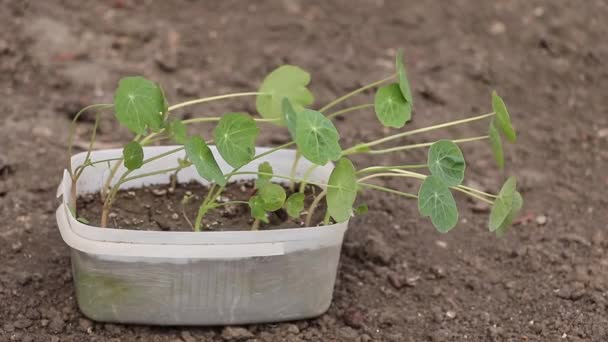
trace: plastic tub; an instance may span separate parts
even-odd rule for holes
[[[74,284],[80,309],[87,317],[96,321],[164,325],[222,325],[281,321],[314,317],[326,312],[331,302],[343,237],[347,227],[347,222],[328,226],[277,230],[214,232],[175,232],[141,231],[92,227],[77,221],[69,211],[71,186],[70,176],[66,170],[57,195],[64,197],[56,213],[59,230],[64,241],[70,246]],[[77,185],[77,195],[99,191],[109,171],[108,165],[99,164],[85,169]],[[294,150],[281,150],[253,162],[241,170],[246,171],[256,170],[260,162],[269,161],[277,174],[289,174],[295,155]],[[183,153],[176,153],[148,164],[134,174],[154,171],[174,167]],[[169,183],[169,174],[141,178],[125,184],[124,188],[140,187],[147,184]],[[333,166],[329,164],[315,169],[310,179],[326,183]],[[198,181],[206,184],[191,166],[178,174],[178,182]],[[91,158],[95,160],[121,157],[122,150],[93,151]],[[144,148],[146,158],[174,149],[174,146]],[[223,161],[213,146],[212,151],[224,173],[233,169]],[[302,158],[296,174],[300,177],[311,164]],[[84,162],[85,154],[81,153],[72,157],[71,164],[76,167]],[[233,179],[247,179],[256,176],[240,176]],[[258,148],[259,154],[267,148]]]

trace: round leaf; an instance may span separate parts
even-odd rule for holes
[[[214,139],[220,154],[227,163],[236,168],[240,167],[251,161],[255,154],[255,141],[259,133],[259,129],[256,124],[253,118],[244,113],[229,113],[223,115],[214,131]]]
[[[431,218],[432,223],[439,232],[446,233],[456,226],[458,219],[458,213],[457,206],[449,187],[436,176],[431,175],[427,177],[422,184],[419,190],[418,199],[418,207],[420,214]]]
[[[296,134],[297,114],[288,98],[283,98],[282,106],[283,110],[283,118],[292,137],[295,141]]]
[[[186,143],[188,139],[187,130],[187,129],[185,125],[182,121],[178,120],[173,120],[168,127],[169,132],[173,140],[177,143],[182,145]]]
[[[139,168],[143,165],[144,155],[143,149],[141,145],[136,141],[132,141],[126,145],[123,149],[123,156],[124,166],[129,170],[134,170]]]
[[[226,181],[223,174],[216,161],[211,151],[203,139],[195,135],[194,137],[190,138],[185,145],[186,153],[191,162],[195,165],[196,169],[200,176],[209,181],[214,182],[220,185],[225,185]]]
[[[339,134],[332,122],[321,113],[316,111],[308,109],[297,113],[296,143],[303,156],[313,163],[320,165],[325,165],[329,160],[334,161],[340,158],[342,151],[339,142]]]
[[[269,222],[267,217],[266,216],[266,212],[264,209],[264,202],[261,197],[256,195],[251,197],[248,202],[250,208],[251,216],[254,218],[267,223]]]
[[[488,134],[493,155],[496,162],[500,169],[504,169],[504,155],[501,138],[499,133],[495,126],[493,119],[490,123]]]
[[[507,109],[505,104],[501,97],[500,98],[494,90],[492,93],[492,105],[496,120],[498,126],[507,139],[511,142],[515,142],[517,137],[516,138],[516,133],[511,123],[510,116]]]
[[[271,183],[267,183],[258,190],[258,196],[262,199],[263,203],[263,208],[267,211],[275,211],[283,207],[286,198],[286,194],[284,188],[277,184]]]
[[[403,60],[403,50],[399,49],[396,56],[396,67],[398,78],[398,82],[400,90],[403,96],[409,104],[411,109],[413,106],[413,99],[409,82],[407,78],[407,74],[405,66]]]
[[[166,110],[166,100],[161,89],[157,84],[142,77],[127,77],[120,80],[119,85],[114,97],[114,102],[115,114],[119,122],[136,134],[144,134],[147,127],[156,132],[162,128],[163,114]]]
[[[346,158],[341,158],[337,163],[329,178],[326,199],[329,213],[336,222],[343,222],[347,220],[352,216],[353,210],[353,205],[356,199],[357,193],[357,180],[355,168],[351,161]]]
[[[354,213],[356,215],[362,215],[368,212],[368,207],[366,204],[362,204],[355,208]]]
[[[273,171],[272,166],[268,163],[270,162],[262,162],[258,167],[258,172],[263,173],[265,174],[259,174],[255,183],[255,187],[259,189],[265,185],[270,182],[270,180],[272,177]]]
[[[502,224],[496,229],[496,233],[498,237],[503,237],[506,232],[511,225],[513,221],[517,216],[521,210],[523,206],[523,198],[519,192],[515,191],[513,198],[512,206],[511,210],[509,214]]]
[[[449,187],[461,184],[464,178],[464,174],[466,165],[464,157],[459,147],[453,142],[449,140],[441,140],[432,144],[428,153],[428,166],[432,174],[437,177]]]
[[[377,117],[384,126],[398,128],[403,127],[407,121],[411,120],[411,104],[404,97],[397,82],[389,85],[378,88],[375,97],[374,109]]]
[[[491,209],[489,227],[490,231],[496,231],[499,227],[503,226],[513,208],[513,202],[516,190],[516,181],[515,177],[511,176],[505,182],[502,187]]]
[[[287,214],[291,217],[296,218],[300,217],[301,212],[304,207],[304,203],[305,195],[297,191],[288,197],[285,203],[285,207]]]
[[[300,111],[305,107],[312,105],[314,98],[312,93],[306,88],[310,81],[310,77],[309,73],[298,67],[290,65],[284,65],[279,67],[266,76],[259,90],[263,95],[258,95],[256,99],[256,108],[262,117],[267,118],[283,118],[282,102],[285,97],[290,101],[296,112]]]

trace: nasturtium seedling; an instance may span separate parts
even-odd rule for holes
[[[220,185],[225,185],[226,181],[223,174],[216,161],[211,150],[210,149],[203,139],[198,136],[192,136],[185,145],[186,153],[189,159],[194,165],[199,175],[210,182],[214,182]]]
[[[256,124],[253,118],[244,113],[229,113],[223,115],[214,131],[214,140],[217,145],[218,151],[226,162],[234,167],[240,167],[246,164],[252,160],[255,154],[255,141],[259,133],[259,129]]]
[[[508,112],[505,104],[501,97],[499,97],[495,91],[492,94],[492,107],[495,113],[496,122],[498,126],[507,139],[511,142],[516,142],[516,133],[511,123],[510,116]]]
[[[298,67],[290,65],[284,65],[271,72],[264,80],[258,92],[260,93],[257,97],[256,104],[256,108],[262,117],[267,118],[277,118],[281,119],[283,116],[282,103],[285,98],[290,101],[296,112],[298,112],[314,103],[314,98],[312,93],[306,88],[310,81],[310,74],[302,69]]]
[[[294,218],[298,218],[304,208],[304,203],[305,197],[304,193],[297,192],[290,195],[285,202],[284,206],[287,213],[290,217]]]
[[[501,137],[498,131],[495,126],[493,119],[489,126],[488,134],[493,155],[496,162],[500,169],[503,169],[505,164],[504,159],[504,154],[503,150]]]
[[[163,125],[163,115],[167,109],[165,97],[160,87],[153,82],[138,76],[136,77],[129,77],[121,79],[114,98],[114,104],[115,114],[119,122],[136,134],[143,134],[148,127],[153,131],[157,131],[161,129]]]
[[[431,145],[428,155],[428,167],[432,174],[438,178],[448,186],[455,186],[461,184],[464,178],[464,174],[466,165],[464,157],[458,145],[448,140],[440,140]]]
[[[505,182],[502,187],[492,207],[490,215],[489,227],[490,231],[494,232],[502,226],[508,218],[513,208],[513,203],[516,191],[516,181],[515,177],[509,177]]]
[[[120,80],[113,104],[99,104],[86,107],[75,117],[90,109],[103,110],[113,108],[118,121],[137,136],[124,146],[121,158],[96,160],[86,157],[82,165],[68,169],[74,188],[84,168],[96,164],[108,164],[109,172],[101,191],[103,202],[101,226],[106,227],[111,207],[122,184],[133,179],[164,173],[170,175],[171,187],[175,186],[180,170],[194,166],[200,177],[211,183],[200,205],[193,227],[194,231],[201,231],[203,217],[210,211],[226,205],[248,205],[253,219],[252,229],[260,229],[260,222],[269,223],[268,213],[284,209],[291,218],[299,218],[306,212],[305,224],[312,228],[315,211],[323,201],[327,203],[323,223],[346,222],[354,215],[364,214],[368,209],[366,204],[353,208],[362,189],[372,189],[407,198],[416,198],[420,215],[428,217],[439,232],[449,232],[458,222],[458,210],[453,193],[461,193],[492,205],[489,228],[499,236],[504,234],[522,208],[523,199],[517,190],[515,178],[509,178],[497,195],[463,185],[466,165],[459,143],[488,139],[496,161],[500,167],[504,166],[503,140],[514,142],[516,137],[505,103],[496,93],[492,92],[491,113],[426,127],[402,131],[370,141],[357,141],[357,135],[343,140],[332,120],[345,114],[375,110],[376,119],[361,118],[359,122],[363,125],[381,124],[386,127],[401,128],[411,119],[414,99],[403,60],[403,51],[398,50],[392,75],[354,90],[317,109],[311,108],[315,99],[309,89],[310,74],[299,67],[288,65],[278,67],[264,78],[257,92],[252,91],[214,96],[186,101],[169,107],[162,88],[155,83],[142,77],[127,77]],[[171,115],[173,110],[215,100],[256,95],[256,110],[263,118],[255,118],[246,113],[231,112],[222,116],[193,118],[183,121]],[[451,136],[437,141],[382,146],[416,134],[485,119],[490,119],[488,135],[453,140]],[[386,165],[374,165],[358,170],[347,156],[356,155],[376,155],[408,150],[416,148],[429,148],[426,160],[415,160],[416,154],[411,157],[413,164],[393,163]],[[262,151],[256,149],[256,140],[262,126],[288,130],[291,139],[280,146]],[[230,182],[245,175],[255,178],[255,189],[240,188],[247,197],[237,200],[219,200]],[[395,183],[376,184],[373,179],[392,176],[394,181],[409,178],[419,186],[417,194],[386,187]],[[174,153],[181,153],[169,160],[176,160],[174,167],[134,175],[131,171],[142,167],[149,162],[167,157]],[[188,124],[217,122],[212,137],[188,136]],[[330,109],[372,88],[376,89],[375,98],[351,107]],[[170,140],[179,145],[144,159],[143,146]],[[297,146],[290,168],[282,159],[276,165],[269,162],[275,159],[270,154]],[[219,167],[208,141],[215,143],[221,162],[232,166],[226,173]],[[291,181],[289,197],[283,186],[275,183],[275,179]],[[91,140],[92,149],[99,119],[96,120]],[[307,192],[306,184],[320,187]],[[352,144],[343,150],[341,145],[345,140]],[[283,127],[269,126],[258,122],[275,123]],[[70,207],[73,216],[78,218],[75,207]],[[326,180],[317,175],[325,175],[333,167]],[[70,142],[76,129],[72,125]],[[194,194],[183,201],[201,196]],[[298,182],[301,191],[294,192]],[[264,162],[260,163],[262,157],[270,157]],[[119,170],[124,173],[117,180]],[[419,174],[416,169],[426,169]],[[300,156],[308,160],[300,162]],[[123,164],[128,170],[121,170]]]
[[[374,107],[376,115],[383,125],[389,127],[400,128],[404,126],[406,122],[411,119],[411,104],[404,97],[400,89],[399,84],[393,83],[379,88],[375,96]]]
[[[354,203],[356,198],[358,189],[357,184],[356,170],[352,162],[346,158],[341,158],[337,163],[329,178],[327,192],[327,203],[330,216],[337,222],[343,222],[347,220],[352,216]]]
[[[134,170],[139,168],[143,165],[144,155],[143,149],[141,145],[136,141],[132,141],[126,145],[123,149],[123,162],[125,167],[129,170]]]
[[[430,217],[433,224],[439,232],[446,233],[455,227],[458,221],[458,212],[455,200],[448,186],[437,176],[428,176],[423,182],[419,190],[418,197],[418,204],[419,212],[424,216]]]
[[[258,196],[263,200],[263,206],[264,210],[269,211],[275,211],[283,207],[283,205],[286,199],[286,193],[283,187],[277,184],[271,183],[265,183],[258,191]]]

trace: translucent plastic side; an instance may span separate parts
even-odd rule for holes
[[[215,325],[271,322],[315,317],[326,311],[331,302],[341,245],[313,250],[297,251],[282,255],[219,260],[215,259],[191,259],[180,265],[158,259],[151,263],[131,260],[126,256],[123,261],[112,261],[72,249],[72,263],[74,279],[79,307],[86,316],[96,321],[166,325]]]

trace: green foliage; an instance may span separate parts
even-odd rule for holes
[[[509,217],[513,211],[514,205],[514,201],[516,190],[516,178],[512,176],[506,180],[493,204],[490,215],[489,228],[492,232],[496,231],[507,223]]]
[[[301,213],[304,208],[304,204],[305,196],[303,193],[297,192],[290,195],[287,199],[284,206],[289,216],[295,218],[299,218]]]
[[[252,160],[255,154],[255,141],[259,133],[259,129],[256,124],[253,118],[244,113],[229,113],[223,115],[214,131],[214,139],[219,152],[227,163],[236,168],[243,166]]]
[[[268,182],[258,190],[258,196],[263,200],[263,206],[264,210],[269,211],[275,211],[283,207],[283,205],[286,199],[286,193],[283,187],[277,184],[272,183]]]
[[[266,215],[266,211],[264,208],[264,202],[260,196],[256,195],[254,195],[249,199],[248,203],[250,208],[250,212],[252,217],[266,223],[270,222],[268,220],[268,219]]]
[[[355,167],[349,159],[345,158],[341,158],[337,163],[329,178],[327,192],[327,204],[329,213],[336,222],[343,222],[349,219],[353,212],[353,207],[357,194],[357,180]]]
[[[214,182],[220,185],[225,185],[226,181],[223,174],[216,161],[210,149],[203,139],[197,136],[194,136],[189,139],[185,145],[186,153],[191,162],[195,165],[196,169],[200,176],[209,181]]]
[[[511,123],[510,116],[507,109],[505,104],[501,97],[499,97],[495,91],[492,94],[492,106],[495,113],[496,122],[498,126],[506,138],[511,142],[515,142],[517,137],[516,138],[516,133]]]
[[[125,167],[129,170],[134,170],[139,168],[143,165],[144,155],[143,149],[141,145],[136,141],[132,141],[126,145],[123,149],[123,162]]]
[[[366,204],[362,204],[360,205],[354,209],[354,215],[363,215],[367,213],[369,209],[367,205]]]
[[[297,113],[296,137],[295,141],[300,151],[305,158],[318,165],[324,165],[329,161],[334,161],[340,158],[342,151],[339,142],[339,134],[332,122],[321,113],[317,111],[307,109]]]
[[[495,126],[493,119],[490,123],[488,133],[491,147],[494,158],[496,162],[500,169],[503,169],[505,164],[504,159],[504,154],[503,150],[501,137],[498,131]]]
[[[258,189],[262,187],[266,184],[269,183],[272,177],[273,171],[272,167],[269,162],[262,162],[258,167],[258,172],[259,172],[264,174],[259,174],[257,178],[255,183],[255,187]]]
[[[413,108],[413,99],[409,82],[407,76],[406,69],[403,60],[403,50],[399,49],[396,56],[396,67],[398,79],[399,87],[402,94],[405,99],[409,104],[410,108]]]
[[[170,135],[173,140],[177,143],[182,145],[186,143],[188,140],[187,128],[183,122],[179,120],[175,120],[171,121],[167,128]]]
[[[262,117],[267,118],[283,118],[282,104],[284,99],[287,98],[297,113],[314,102],[314,98],[311,92],[306,88],[310,81],[310,74],[297,66],[288,65],[284,65],[279,67],[266,76],[259,90],[264,95],[258,95],[256,101],[256,108]]]
[[[429,150],[428,155],[428,166],[432,174],[438,178],[448,186],[455,186],[461,184],[464,178],[464,174],[466,165],[464,157],[458,145],[449,140],[441,140],[434,143]]]
[[[283,118],[291,135],[292,139],[296,138],[297,117],[297,113],[295,111],[288,98],[283,98],[282,106],[283,110],[284,117]]]
[[[422,184],[419,190],[418,199],[418,208],[421,215],[431,218],[432,223],[439,232],[446,233],[456,226],[458,219],[458,212],[456,203],[449,188],[439,177],[433,175],[427,177]]]
[[[389,127],[400,128],[404,126],[406,122],[411,119],[411,103],[406,100],[401,92],[399,84],[395,83],[381,87],[378,89],[375,96],[374,107],[376,115],[383,125]]]
[[[154,131],[160,130],[163,126],[163,115],[167,109],[167,102],[160,87],[157,84],[142,77],[127,77],[120,80],[119,85],[114,97],[114,104],[115,114],[119,122],[136,134],[144,134],[148,128]]]
[[[523,198],[519,192],[515,191],[514,193],[512,205],[511,209],[507,217],[503,222],[495,231],[498,237],[505,236],[506,232],[511,225],[514,219],[517,217],[523,206]]]

